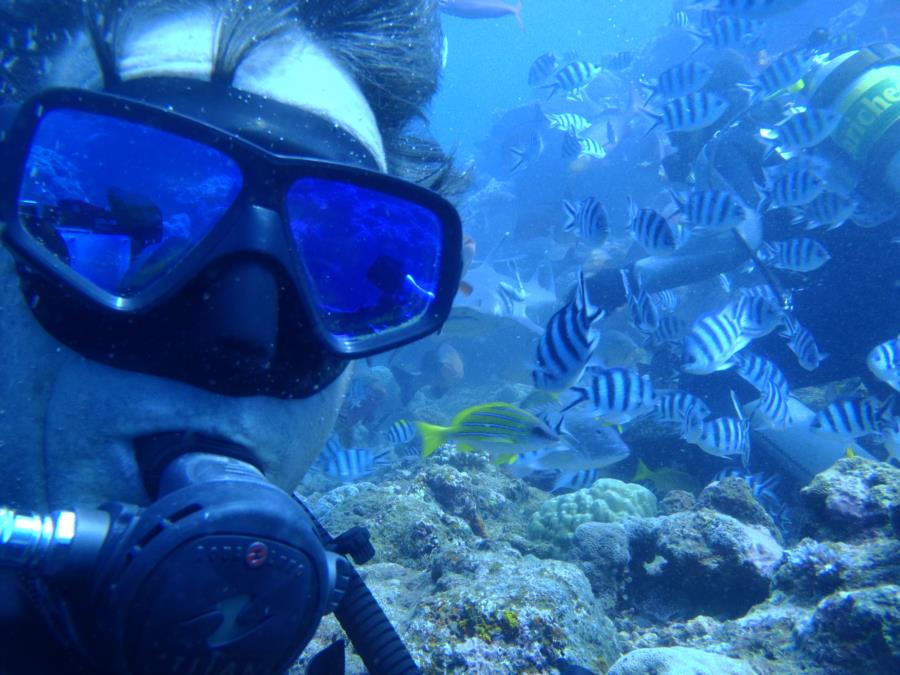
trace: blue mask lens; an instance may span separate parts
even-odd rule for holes
[[[42,117],[31,144],[19,191],[18,204],[19,218],[28,233],[78,273],[104,291],[122,297],[131,296],[151,286],[191,253],[234,203],[243,185],[242,171],[231,158],[210,147],[149,126],[82,111],[62,109],[50,111]]]
[[[297,180],[286,194],[286,207],[291,235],[322,323],[332,336],[349,346],[406,326],[423,317],[433,306],[440,274],[443,234],[440,219],[428,209],[399,197],[336,180],[308,177]]]

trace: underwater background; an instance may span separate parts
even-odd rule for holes
[[[467,174],[467,188],[454,198],[463,221],[465,265],[453,312],[439,335],[358,364],[334,436],[299,489],[331,532],[366,524],[378,554],[361,572],[426,673],[886,673],[900,670],[900,404],[900,91],[900,4],[886,0],[724,0],[710,2],[551,0],[462,2],[445,1],[442,87],[432,107],[430,130]],[[340,633],[330,617],[316,636],[323,646]]]

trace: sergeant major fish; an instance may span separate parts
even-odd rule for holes
[[[649,378],[629,369],[619,368],[600,369],[591,375],[586,386],[572,387],[577,397],[564,407],[564,411],[572,408],[583,402],[588,402],[592,411],[604,422],[618,425],[626,423],[655,409],[655,395]]]
[[[869,352],[866,361],[871,372],[878,378],[886,383],[894,390],[900,392],[900,336],[894,339],[888,340],[878,345]]]
[[[825,246],[815,240],[807,237],[797,237],[789,240],[763,243],[758,253],[760,260],[769,265],[778,269],[800,272],[810,272],[818,269],[832,258]]]
[[[788,346],[798,358],[799,365],[809,371],[815,370],[824,359],[828,357],[828,354],[820,351],[810,331],[797,321],[788,315],[785,319],[785,328],[780,336],[788,338]]]
[[[750,342],[750,338],[743,334],[740,324],[731,311],[722,311],[718,313],[709,313],[698,318],[693,324],[690,332],[684,340],[684,356],[682,367],[684,371],[693,374],[707,374],[732,367],[732,358]]]
[[[660,113],[645,110],[645,113],[652,117],[655,121],[648,134],[658,126],[663,125],[667,132],[682,132],[697,131],[707,127],[714,123],[725,114],[729,106],[728,102],[716,94],[706,91],[693,93],[673,99],[663,107]]]
[[[545,332],[538,344],[534,370],[532,374],[535,388],[551,391],[562,391],[579,380],[598,343],[599,337],[592,324],[603,317],[604,312],[591,304],[588,296],[583,271],[579,276],[575,300],[567,304],[550,318]]]

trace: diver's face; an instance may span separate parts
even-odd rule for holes
[[[287,490],[296,485],[323,446],[332,428],[348,381],[349,369],[324,390],[301,400],[282,400],[260,396],[232,397],[206,391],[169,379],[113,368],[82,357],[49,335],[35,319],[21,292],[14,261],[8,251],[0,248],[0,304],[4,318],[0,332],[0,357],[3,363],[0,446],[6,454],[0,486],[3,501],[19,508],[39,509],[94,505],[110,499],[140,504],[148,502],[135,452],[134,439],[156,433],[175,431],[195,432],[231,441],[249,448],[269,480]],[[322,50],[295,35],[253,50],[237,71],[234,86],[320,115],[357,137],[381,169],[387,166],[373,112],[352,79]],[[168,74],[203,79],[210,72],[209,50],[190,47],[212,39],[216,17],[166,19],[124,47],[123,78]],[[69,79],[55,85],[88,86],[71,73]],[[283,152],[290,152],[288,138]]]

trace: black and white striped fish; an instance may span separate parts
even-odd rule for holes
[[[418,430],[414,424],[405,419],[401,419],[394,422],[385,433],[385,438],[390,442],[398,445],[408,443],[416,438],[418,434]]]
[[[580,378],[598,343],[599,335],[593,328],[593,324],[604,316],[604,312],[591,304],[587,292],[583,272],[580,272],[575,299],[558,311],[550,318],[545,331],[538,344],[533,379],[536,388],[549,391],[561,391],[575,384]]]
[[[578,143],[580,150],[577,156],[579,157],[584,156],[600,159],[606,158],[607,154],[606,149],[602,143],[590,137],[578,139]]]
[[[792,50],[783,54],[763,70],[759,74],[754,82],[748,85],[740,85],[753,94],[753,100],[784,90],[797,82],[804,77],[819,59],[815,53],[810,50]]]
[[[760,419],[762,425],[758,428],[769,428],[777,430],[785,430],[793,425],[793,421],[788,404],[789,392],[781,387],[774,382],[770,380],[761,394],[758,405],[754,411],[754,418]]]
[[[587,385],[574,387],[571,390],[578,396],[564,407],[564,411],[572,408],[583,402],[588,402],[592,411],[603,421],[612,424],[623,424],[655,410],[655,394],[648,376],[642,376],[636,371],[624,368],[613,368],[609,369],[596,369],[589,378]]]
[[[584,90],[602,71],[601,67],[586,61],[577,60],[566,64],[556,72],[553,84],[547,86],[551,88],[550,98],[558,91],[564,91],[567,96],[576,100],[582,100]]]
[[[681,390],[661,390],[657,392],[656,409],[657,418],[661,421],[681,425],[693,418],[701,421],[706,419],[710,414],[710,410],[706,403],[691,393]]]
[[[712,232],[727,230],[738,225],[747,218],[747,212],[740,202],[728,192],[717,190],[693,190],[685,203],[675,192],[671,192],[673,199],[687,222],[693,229],[698,230]]]
[[[655,346],[667,343],[680,343],[688,331],[687,325],[681,318],[674,314],[667,314],[660,317],[658,323],[657,328],[648,335],[648,343]]]
[[[736,456],[744,457],[749,454],[750,438],[749,421],[725,416],[687,426],[682,435],[687,442],[697,445],[703,451],[711,455],[724,458]]]
[[[732,304],[734,315],[744,336],[754,339],[767,335],[784,323],[784,312],[779,302],[773,302],[770,298],[746,296],[742,296],[737,302]]]
[[[644,334],[653,334],[658,328],[660,319],[659,308],[643,287],[638,279],[637,292],[633,292],[628,271],[622,268],[621,274],[632,325],[640,332]]]
[[[817,145],[827,139],[835,130],[843,118],[839,113],[824,108],[803,108],[770,128],[761,128],[759,134],[770,151],[777,148],[781,153],[794,153]]]
[[[765,390],[770,382],[784,390],[788,390],[789,386],[785,375],[773,361],[748,350],[743,350],[732,358],[735,365],[735,372],[746,381],[753,386],[761,393]]]
[[[733,390],[730,395],[738,417],[722,417],[702,422],[691,416],[686,422],[683,428],[682,437],[688,442],[696,445],[709,454],[725,458],[733,456],[740,456],[744,467],[748,467],[750,458],[750,420],[744,417],[741,408]]]
[[[602,469],[595,468],[581,470],[576,472],[566,472],[562,471],[558,472],[556,477],[550,490],[551,494],[561,494],[589,487],[595,483],[602,475]]]
[[[760,284],[752,286],[741,288],[739,292],[742,297],[755,297],[764,298],[778,305],[781,301],[779,296],[773,288],[768,284]]]
[[[702,40],[698,48],[710,43],[714,48],[748,47],[758,42],[762,36],[764,26],[762,22],[744,17],[724,16],[715,21],[706,33],[694,32],[691,33]]]
[[[385,464],[387,452],[376,453],[370,449],[361,448],[343,449],[336,435],[333,434],[315,463],[313,469],[325,474],[334,479],[346,483],[352,482],[372,474],[378,465]]]
[[[828,230],[837,229],[853,216],[857,208],[857,203],[853,200],[833,192],[825,191],[809,203],[801,207],[802,215],[795,219],[795,223],[806,221],[806,229],[813,229],[825,226]]]
[[[558,67],[558,60],[556,56],[553,52],[546,52],[535,59],[529,70],[528,77],[528,84],[532,86],[537,86],[542,84],[553,75]]]
[[[798,358],[799,365],[809,371],[815,370],[823,360],[827,358],[828,354],[820,351],[811,333],[798,321],[788,315],[785,319],[785,330],[780,334],[788,339],[788,346]]]
[[[697,319],[692,326],[690,333],[684,338],[684,354],[682,369],[688,373],[702,375],[730,368],[733,364],[732,357],[750,342],[750,338],[744,335],[740,325],[729,308],[720,312],[705,314]]]
[[[603,67],[616,71],[620,71],[628,69],[633,64],[635,57],[634,52],[627,50],[623,50],[613,54],[604,57],[603,62]]]
[[[655,83],[641,82],[642,86],[650,90],[650,96],[644,101],[645,105],[658,95],[666,99],[675,99],[699,91],[708,83],[713,73],[712,68],[706,64],[694,61],[687,61],[661,72]]]
[[[888,340],[878,345],[870,351],[867,357],[867,364],[872,373],[879,379],[883,381],[896,391],[900,392],[900,335],[896,338]]]
[[[766,200],[764,208],[772,204],[778,207],[794,207],[806,205],[824,192],[826,185],[824,180],[815,173],[807,169],[800,169],[788,173],[775,179],[770,188],[766,193]]]
[[[883,404],[873,397],[861,398],[848,398],[838,399],[830,403],[822,410],[817,413],[810,424],[810,430],[819,434],[847,439],[859,437],[878,433],[889,404]]]
[[[759,258],[766,264],[781,270],[801,272],[810,272],[818,269],[831,259],[829,252],[821,243],[814,239],[807,237],[798,237],[787,240],[771,242],[764,242],[758,252]]]
[[[665,289],[658,292],[650,294],[651,299],[660,311],[666,313],[674,312],[678,305],[678,298],[672,289]]]
[[[721,118],[727,110],[729,106],[728,102],[716,94],[702,91],[693,93],[673,99],[663,107],[660,113],[655,113],[645,110],[644,112],[656,121],[647,133],[651,132],[658,126],[663,125],[667,132],[681,132],[696,131],[706,128]]]
[[[563,113],[545,113],[544,115],[550,124],[550,127],[566,132],[573,131],[577,136],[591,127],[591,123],[586,118],[579,114],[568,112]]]
[[[608,215],[604,206],[599,200],[593,197],[589,197],[576,201],[563,200],[562,204],[567,218],[562,229],[567,232],[575,231],[584,239],[595,244],[600,244],[607,238],[609,231]]]
[[[628,229],[633,239],[652,255],[664,255],[672,252],[685,241],[686,236],[655,210],[650,208],[639,208],[635,202],[629,196],[629,211],[630,217]]]
[[[684,29],[691,26],[690,19],[686,11],[680,10],[678,11],[673,11],[670,16],[670,25],[674,27]]]

